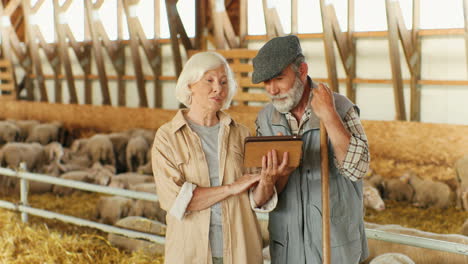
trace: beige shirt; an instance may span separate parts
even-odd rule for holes
[[[156,134],[152,151],[152,163],[160,204],[164,210],[170,211],[175,203],[183,186],[187,188],[195,188],[192,186],[210,187],[210,181],[208,167],[199,137],[191,130],[186,121],[183,114],[185,110],[180,110],[172,120],[161,127]],[[245,192],[239,195],[230,197],[222,201],[223,248],[223,262],[227,264],[248,263],[262,263],[262,253],[260,228],[255,214],[251,208],[248,193]],[[165,263],[201,263],[212,264],[209,240],[210,208],[204,210],[186,213],[180,219],[169,213],[166,217],[167,226],[165,256]],[[224,185],[234,182],[243,172],[243,148],[244,138],[250,134],[247,128],[235,122],[224,112],[217,112],[220,120],[219,153],[220,166],[219,171],[220,182]]]

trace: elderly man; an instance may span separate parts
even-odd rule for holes
[[[278,195],[278,203],[269,216],[270,248],[273,263],[322,263],[321,188],[320,143],[320,120],[324,123],[329,135],[329,156],[331,245],[332,263],[358,263],[368,256],[367,242],[364,229],[363,212],[362,178],[369,168],[369,155],[367,139],[358,115],[359,109],[344,96],[334,93],[325,84],[316,84],[308,75],[308,65],[305,61],[298,38],[293,35],[271,39],[263,46],[253,61],[254,71],[252,77],[253,83],[263,83],[272,102],[260,111],[256,121],[258,136],[287,135],[301,135],[303,142],[303,153],[301,165],[297,168],[277,177],[269,189],[263,188],[264,199],[256,199],[258,207],[276,191]]]

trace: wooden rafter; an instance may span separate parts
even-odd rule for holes
[[[339,93],[339,85],[337,73],[336,62],[333,43],[336,42],[341,60],[347,76],[347,96],[351,101],[355,102],[355,92],[354,85],[352,81],[355,77],[356,64],[355,59],[356,55],[355,44],[352,37],[353,28],[354,12],[353,14],[354,1],[350,0],[348,3],[348,32],[342,32],[340,28],[339,24],[333,4],[325,0],[321,0],[321,7],[323,31],[325,51],[329,81],[332,90]]]
[[[165,0],[166,6],[167,15],[168,19],[171,38],[172,49],[174,61],[176,76],[179,76],[182,70],[182,59],[179,44],[179,39],[181,40],[184,47],[186,51],[193,49],[192,44],[186,32],[181,19],[177,10],[177,4],[178,0]]]
[[[69,8],[73,0],[67,0],[61,5],[59,4],[59,0],[54,0],[54,18],[57,37],[58,47],[61,63],[63,65],[65,72],[66,80],[70,97],[70,103],[78,103],[77,93],[74,78],[69,52],[69,47],[71,47],[74,52],[83,71],[85,76],[91,75],[91,64],[90,60],[91,52],[91,47],[82,43],[78,43],[71,30],[65,13]],[[85,77],[84,81],[85,87],[84,96],[86,104],[92,104],[92,81]]]
[[[406,116],[403,89],[403,82],[401,74],[401,70],[399,48],[398,42],[401,41],[405,56],[405,59],[411,75],[411,82],[410,87],[411,91],[410,108],[410,121],[420,121],[420,90],[418,86],[418,82],[420,78],[421,65],[420,42],[418,37],[419,13],[419,0],[413,0],[413,27],[411,31],[406,28],[399,3],[395,1],[386,0],[386,6],[388,29],[389,45],[394,91],[395,96],[396,116],[396,120],[406,120]]]
[[[23,8],[26,19],[26,30],[28,38],[28,44],[31,57],[38,77],[36,80],[38,82],[41,93],[41,101],[48,101],[48,97],[46,89],[44,76],[42,68],[42,63],[39,54],[39,46],[43,50],[49,63],[53,70],[55,78],[55,102],[62,102],[62,95],[61,80],[57,79],[61,72],[61,66],[58,51],[55,45],[46,42],[46,41],[39,26],[36,24],[35,17],[37,13],[45,1],[39,1],[32,7],[30,0],[23,0]]]
[[[28,101],[34,99],[33,87],[32,80],[27,77],[32,73],[32,63],[30,58],[28,55],[28,48],[23,46],[20,42],[16,33],[11,23],[11,17],[14,12],[19,8],[20,8],[21,0],[12,0],[6,6],[0,1],[0,14],[2,26],[0,28],[2,36],[2,53],[3,57],[13,63],[13,57],[17,58],[20,65],[26,73],[24,80],[24,85],[26,88]],[[18,98],[21,91],[21,87],[18,84],[15,71],[13,71],[14,84],[16,88],[16,95]]]
[[[131,53],[137,81],[137,86],[140,97],[140,106],[147,106],[145,83],[145,79],[141,63],[139,48],[140,43],[145,53],[146,57],[155,77],[156,77],[153,82],[154,84],[155,107],[162,107],[162,88],[157,78],[157,77],[161,75],[161,49],[156,40],[159,39],[159,23],[155,25],[154,40],[149,40],[145,34],[143,28],[135,10],[136,5],[140,2],[138,1],[125,1],[124,5],[130,37]],[[159,12],[159,1],[155,1],[154,4],[156,5],[155,10]],[[155,17],[159,17],[159,15],[155,15]]]
[[[276,2],[275,0],[263,0],[263,4],[264,16],[266,28],[267,35],[269,39],[279,36],[283,36],[284,35],[284,31],[277,11]]]
[[[214,29],[215,45],[217,49],[221,49],[238,48],[239,46],[239,42],[233,28],[232,24],[226,11],[224,0],[210,0],[212,18],[213,22]]]
[[[85,12],[89,27],[88,27],[92,40],[92,45],[94,53],[94,57],[96,62],[98,73],[100,77],[99,81],[101,86],[101,90],[103,99],[102,104],[105,105],[111,105],[111,100],[107,77],[102,49],[101,41],[101,37],[103,38],[102,40],[109,49],[111,49],[110,53],[114,53],[116,49],[115,45],[111,45],[107,34],[101,34],[103,30],[106,33],[100,21],[98,10],[102,5],[104,1],[103,0],[99,0],[94,3],[90,0],[84,0],[85,6]]]

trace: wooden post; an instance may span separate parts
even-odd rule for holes
[[[85,12],[89,25],[89,31],[92,38],[92,45],[99,76],[100,76],[99,81],[101,86],[101,90],[103,99],[102,104],[105,105],[111,105],[111,99],[108,85],[108,81],[104,61],[104,59],[101,48],[101,41],[100,36],[96,28],[94,27],[98,24],[94,22],[99,19],[97,16],[99,7],[103,4],[103,0],[100,0],[93,4],[90,0],[84,0],[85,6]]]
[[[386,0],[386,8],[388,29],[389,47],[390,53],[390,57],[392,72],[393,83],[395,104],[396,110],[396,120],[406,120],[405,104],[404,100],[403,89],[403,83],[401,73],[400,58],[399,54],[398,39],[398,27],[396,19],[392,11],[393,7],[392,1]]]
[[[195,43],[194,48],[197,50],[203,50],[206,48],[205,41],[206,43],[205,37],[206,15],[206,0],[196,0],[195,5],[196,3],[196,15],[195,20],[196,18],[195,37]]]
[[[322,262],[324,264],[331,264],[331,254],[330,231],[330,214],[329,191],[329,169],[328,146],[328,139],[327,132],[325,126],[321,120],[320,125],[320,147],[321,169],[321,176],[322,182],[321,186],[322,196],[322,253],[323,257]]]
[[[247,0],[240,0],[240,13],[239,17],[240,21],[239,36],[239,47],[242,48],[246,48],[247,46],[246,36],[248,35],[248,7]]]
[[[265,23],[266,27],[267,35],[269,39],[279,36],[283,36],[284,35],[284,31],[280,20],[277,11],[276,3],[272,0],[263,0],[263,6]]]

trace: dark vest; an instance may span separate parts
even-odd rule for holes
[[[272,264],[301,264],[322,263],[322,231],[321,218],[322,214],[321,197],[320,141],[320,121],[313,112],[302,135],[303,145],[303,154],[301,164],[290,176],[287,184],[279,197],[277,206],[269,215],[270,248]],[[364,229],[363,212],[363,194],[361,181],[354,182],[340,174],[333,161],[333,148],[329,140],[330,213],[331,217],[330,222],[332,263],[341,264],[350,263],[354,264],[367,258],[368,254],[367,242]],[[279,131],[285,135],[291,135],[291,130],[285,117],[276,110],[271,103],[259,112],[256,123],[259,135],[266,136],[276,135]],[[335,93],[335,106],[342,120],[351,107],[358,108],[345,97]]]

